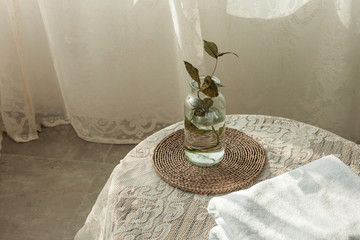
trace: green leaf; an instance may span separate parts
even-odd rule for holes
[[[205,98],[203,99],[204,107],[204,108],[209,109],[213,104],[213,100],[210,98]]]
[[[203,134],[213,131],[211,130],[203,130],[198,128],[186,117],[185,116],[185,120],[184,122],[185,128],[191,132],[198,134]]]
[[[198,69],[193,66],[193,65],[188,62],[184,61],[185,66],[187,71],[191,77],[192,79],[196,81],[200,89],[201,80],[200,82],[199,72]]]
[[[204,80],[204,82],[202,86],[201,87],[200,91],[206,95],[206,96],[211,97],[217,97],[218,95],[218,89],[216,83],[212,80],[210,76],[206,76]]]
[[[218,58],[218,48],[215,43],[206,41],[205,39],[204,42],[204,50],[211,56],[215,58]]]
[[[221,136],[224,131],[225,127],[225,123],[223,126],[219,128],[219,136]]]
[[[231,52],[223,52],[225,53],[220,53],[219,52],[218,57],[228,54],[232,54],[236,56],[236,57],[240,57],[235,53]]]
[[[194,113],[195,116],[204,117],[206,113],[204,108],[200,107],[201,108],[195,108],[193,109]]]

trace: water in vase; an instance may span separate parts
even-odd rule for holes
[[[225,152],[225,143],[224,139],[225,135],[225,112],[219,111],[215,108],[210,108],[205,116],[197,116],[190,114],[189,115],[185,114],[185,144],[185,156],[187,160],[196,165],[201,166],[211,166],[216,164],[222,160]]]

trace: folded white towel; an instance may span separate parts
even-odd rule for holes
[[[354,173],[351,169],[334,156],[330,155],[310,163],[284,174],[257,184],[248,189],[234,192],[224,196],[212,198],[209,203],[208,212],[213,215],[218,225],[210,231],[209,239],[224,239],[228,240],[237,239],[333,239],[360,239],[360,177]]]

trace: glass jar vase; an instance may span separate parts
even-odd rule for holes
[[[190,80],[191,93],[186,96],[184,107],[184,112],[185,118],[184,123],[185,127],[184,131],[185,135],[184,143],[186,159],[197,166],[211,166],[217,164],[223,159],[225,151],[225,128],[226,106],[226,102],[224,97],[219,91],[217,97],[208,97],[202,93],[194,80]],[[210,78],[216,83],[220,85],[220,80],[214,76]],[[204,76],[200,79],[203,80]]]

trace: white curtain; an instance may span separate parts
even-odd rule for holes
[[[181,0],[110,0],[106,1],[94,0],[0,0],[0,107],[3,130],[17,142],[36,139],[41,126],[52,126],[60,124],[71,123],[81,138],[91,141],[110,143],[136,143],[158,129],[183,119],[183,100],[188,89],[188,77],[182,61],[187,60],[200,69],[203,74],[210,73],[214,63],[202,50],[202,39],[215,42],[221,51],[233,51],[239,55],[239,60],[229,54],[221,58],[216,73],[226,87],[222,89],[227,101],[227,113],[248,113],[274,115],[295,119],[327,129],[353,141],[360,141],[360,1],[354,0]]]

